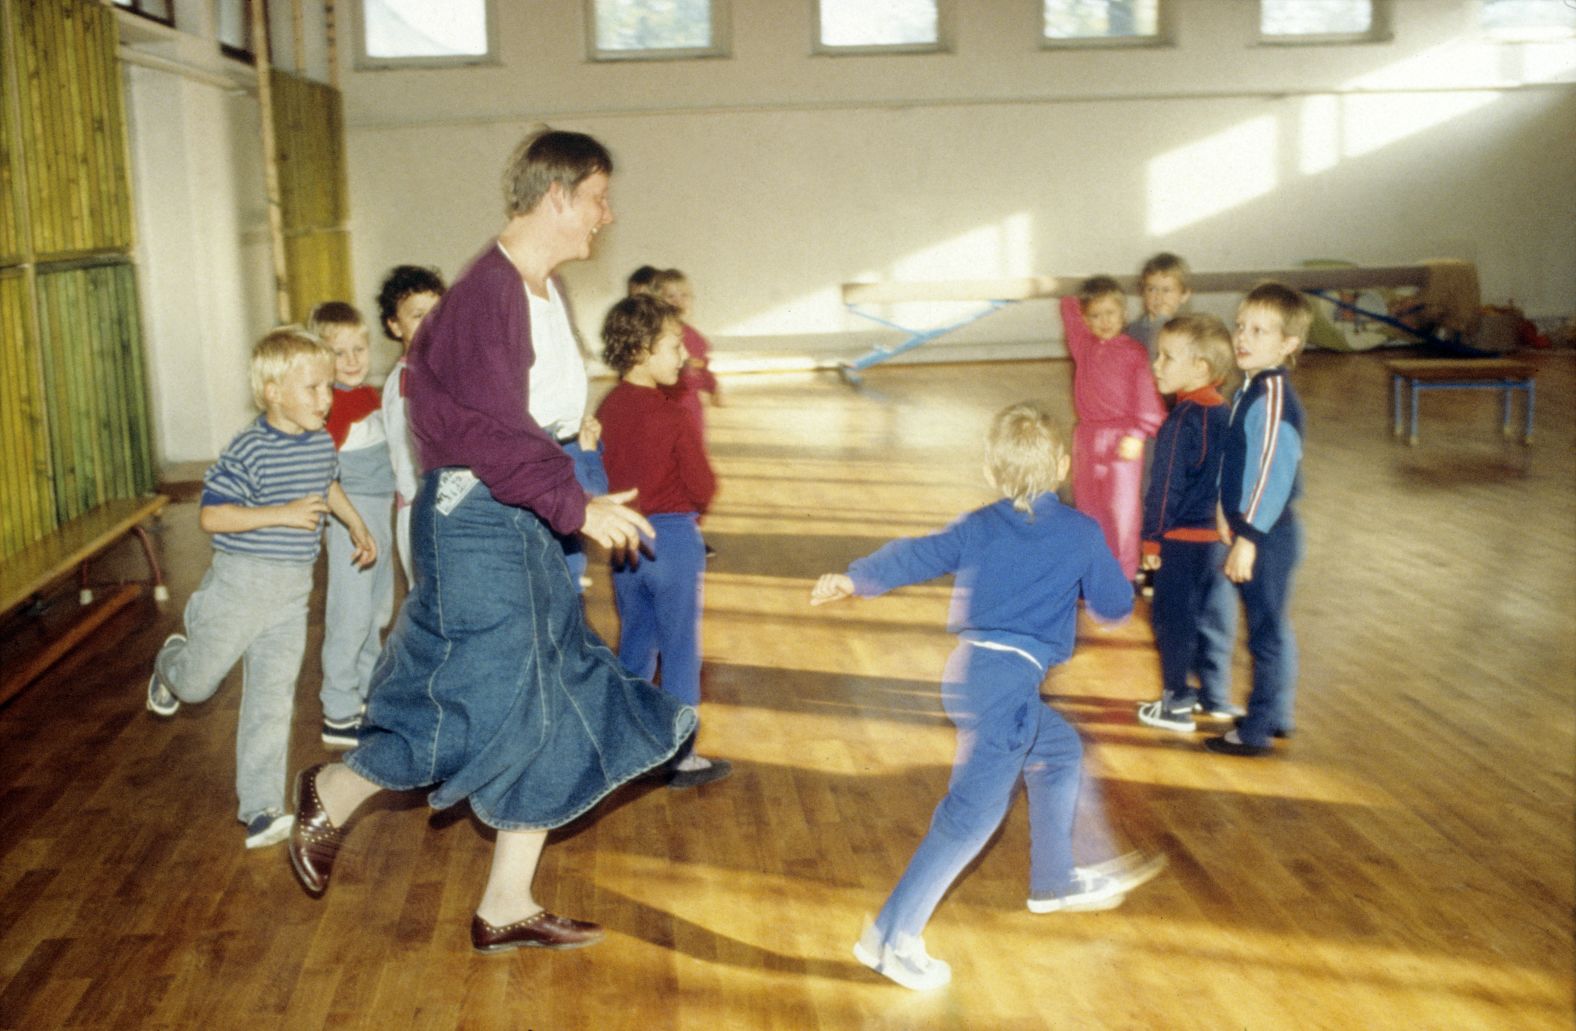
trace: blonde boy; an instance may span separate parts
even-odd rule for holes
[[[314,308],[308,326],[336,356],[332,406],[325,425],[339,456],[339,483],[353,508],[363,517],[376,546],[377,560],[361,569],[351,561],[357,546],[345,526],[333,521],[325,527],[328,573],[321,658],[323,678],[319,694],[323,717],[321,741],[332,748],[354,747],[375,664],[381,650],[381,633],[392,617],[394,597],[392,516],[395,498],[395,480],[379,391],[365,383],[370,367],[369,331],[359,311],[344,301],[328,301]]]
[[[1183,259],[1169,252],[1160,252],[1144,263],[1139,276],[1140,297],[1144,315],[1127,325],[1125,332],[1144,346],[1152,359],[1156,357],[1157,334],[1167,321],[1176,316],[1191,298],[1191,292],[1187,285],[1188,267]]]
[[[1162,698],[1138,706],[1138,719],[1144,724],[1181,732],[1193,732],[1195,709],[1217,719],[1242,715],[1229,701],[1230,663],[1235,631],[1237,597],[1221,571],[1226,553],[1215,526],[1221,459],[1230,416],[1218,389],[1234,369],[1233,346],[1228,328],[1215,316],[1195,314],[1170,318],[1159,332],[1153,370],[1160,393],[1174,396],[1174,405],[1155,438],[1153,474],[1146,494],[1141,565],[1153,573],[1152,625],[1161,668]]]
[[[292,822],[284,803],[287,754],[295,686],[305,645],[307,605],[325,514],[343,520],[355,544],[354,561],[365,566],[376,558],[376,544],[337,481],[338,464],[333,443],[323,426],[330,407],[335,357],[314,336],[295,326],[269,332],[253,349],[250,376],[254,400],[264,413],[239,433],[205,475],[199,523],[213,537],[212,565],[185,608],[186,634],[172,633],[158,654],[148,688],[147,708],[161,717],[173,716],[181,704],[208,701],[238,659],[243,661],[242,698],[237,733],[236,778],[240,820],[246,827],[248,849],[276,843],[288,836]]]
[[[1293,507],[1301,492],[1300,464],[1303,451],[1303,411],[1286,373],[1303,344],[1314,313],[1306,297],[1290,287],[1270,281],[1250,291],[1239,306],[1233,343],[1237,367],[1247,379],[1234,397],[1222,464],[1217,522],[1221,539],[1229,545],[1223,571],[1240,593],[1248,625],[1248,648],[1253,660],[1253,681],[1246,715],[1235,730],[1204,742],[1211,751],[1257,757],[1270,751],[1272,737],[1289,737],[1293,730],[1293,704],[1297,675],[1296,644],[1289,618],[1292,576],[1302,554],[1302,532]]]
[[[811,604],[823,604],[856,595],[868,597],[950,573],[956,574],[948,628],[961,638],[943,673],[942,702],[959,738],[950,786],[907,869],[872,924],[853,947],[856,959],[899,984],[917,990],[939,987],[950,980],[950,966],[927,954],[921,934],[943,895],[1001,824],[1021,779],[1027,789],[1031,840],[1028,909],[1035,913],[1110,909],[1161,869],[1164,858],[1133,853],[1091,868],[1074,867],[1071,841],[1081,774],[1082,745],[1078,734],[1038,693],[1048,669],[1072,655],[1079,598],[1100,620],[1121,620],[1132,611],[1132,590],[1093,519],[1060,504],[1055,493],[1071,464],[1060,429],[1047,408],[1025,401],[995,415],[986,447],[988,477],[1004,498],[958,519],[947,529],[931,536],[897,540],[850,564],[846,574],[824,574],[813,588]]]

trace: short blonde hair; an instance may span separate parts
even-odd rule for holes
[[[1182,336],[1188,341],[1194,355],[1204,361],[1210,371],[1212,384],[1218,385],[1225,382],[1235,371],[1235,357],[1231,332],[1220,318],[1209,314],[1191,313],[1173,317],[1162,326],[1160,332]]]
[[[252,350],[249,377],[254,403],[259,410],[266,409],[265,386],[271,383],[277,383],[296,366],[311,361],[321,361],[331,365],[336,361],[333,352],[323,345],[319,338],[298,324],[275,328],[259,340]]]
[[[1310,301],[1303,293],[1284,284],[1274,281],[1266,281],[1257,285],[1244,296],[1238,308],[1260,307],[1275,313],[1281,319],[1283,335],[1298,339],[1297,346],[1288,357],[1288,364],[1295,366],[1295,358],[1304,349],[1314,316],[1314,310]]]
[[[1043,494],[1054,492],[1061,483],[1062,461],[1066,453],[1065,438],[1058,419],[1045,405],[1026,400],[1004,408],[993,417],[986,445],[986,466],[991,482],[1004,496],[1012,500],[1014,508],[1029,514],[1035,500]]]

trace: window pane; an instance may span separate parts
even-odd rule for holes
[[[114,5],[129,10],[165,24],[173,25],[173,18],[170,4],[172,0],[113,0]]]
[[[819,0],[820,41],[823,46],[840,47],[926,45],[939,43],[937,0]]]
[[[1576,33],[1576,5],[1562,0],[1483,0],[1481,14],[1483,27],[1497,37],[1522,40],[1566,38]]]
[[[362,0],[365,51],[368,58],[406,58],[483,57],[488,54],[487,18],[486,0]]]
[[[1047,39],[1067,39],[1145,37],[1158,36],[1158,0],[1043,0],[1043,33]]]
[[[595,0],[596,28],[596,47],[601,51],[677,50],[705,50],[713,47],[711,0]]]
[[[1372,0],[1260,0],[1260,27],[1263,34],[1268,36],[1325,35],[1359,35],[1368,33],[1372,27]]]

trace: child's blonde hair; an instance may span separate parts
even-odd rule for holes
[[[259,340],[252,350],[249,373],[250,384],[255,406],[260,410],[266,409],[265,386],[271,383],[278,383],[294,366],[310,361],[322,361],[332,366],[335,360],[334,353],[325,346],[318,337],[299,325],[289,325],[276,328]]]
[[[1175,316],[1161,327],[1160,333],[1179,335],[1187,339],[1194,354],[1205,362],[1210,372],[1212,385],[1224,384],[1236,368],[1231,332],[1222,320],[1211,314],[1191,313]]]
[[[1061,481],[1063,459],[1066,453],[1063,433],[1058,419],[1048,408],[1038,402],[1026,401],[1007,406],[994,416],[986,443],[986,466],[991,483],[1006,497],[1011,499],[1015,509],[1030,514],[1034,501],[1041,495],[1055,491]]]
[[[1245,295],[1238,308],[1257,307],[1265,308],[1277,314],[1281,321],[1283,335],[1297,338],[1297,346],[1287,358],[1287,365],[1295,366],[1296,358],[1306,345],[1308,332],[1312,324],[1314,312],[1311,302],[1299,291],[1277,281],[1266,281],[1257,285]]]
[[[652,295],[660,297],[663,290],[670,285],[688,282],[687,277],[681,270],[674,268],[669,268],[656,271],[650,279],[648,290]]]
[[[365,327],[365,322],[360,312],[352,305],[346,302],[337,300],[320,303],[310,313],[306,326],[307,331],[325,341],[331,329],[346,328],[357,329]]]

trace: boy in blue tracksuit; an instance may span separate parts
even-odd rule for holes
[[[1301,349],[1312,320],[1312,308],[1302,293],[1272,281],[1250,290],[1238,309],[1234,339],[1235,359],[1246,380],[1234,399],[1221,474],[1220,533],[1229,546],[1224,571],[1240,592],[1248,625],[1248,647],[1253,660],[1253,681],[1246,714],[1236,729],[1204,742],[1211,751],[1243,756],[1261,756],[1270,751],[1272,737],[1288,737],[1294,728],[1292,710],[1297,674],[1296,644],[1288,614],[1293,574],[1302,554],[1302,536],[1293,505],[1301,493],[1300,467],[1303,448],[1303,410],[1287,376],[1287,366]]]
[[[1152,625],[1161,668],[1162,698],[1138,705],[1138,720],[1147,725],[1185,733],[1195,730],[1194,710],[1220,720],[1244,714],[1229,702],[1231,655],[1235,634],[1237,597],[1222,568],[1227,553],[1216,526],[1220,471],[1230,414],[1218,389],[1234,368],[1233,343],[1227,327],[1214,315],[1192,314],[1170,318],[1158,332],[1153,367],[1158,391],[1176,397],[1172,409],[1156,435],[1152,473],[1145,499],[1141,567],[1153,571]]]
[[[1072,656],[1079,598],[1102,620],[1121,620],[1132,611],[1132,589],[1093,519],[1060,504],[1054,492],[1067,473],[1070,460],[1052,415],[1039,405],[1024,402],[997,413],[987,443],[987,474],[1004,499],[965,515],[937,535],[893,541],[839,574],[822,575],[811,596],[812,605],[880,593],[954,572],[955,578],[948,628],[961,638],[943,674],[942,702],[958,733],[958,749],[948,793],[937,807],[928,832],[874,922],[853,947],[858,960],[911,990],[940,987],[950,981],[950,966],[927,955],[921,933],[945,892],[998,828],[1022,780],[1028,792],[1031,842],[1029,910],[1038,913],[1110,909],[1162,868],[1163,857],[1132,853],[1090,868],[1073,866],[1071,839],[1081,774],[1082,744],[1076,731],[1040,698],[1039,688],[1049,668]]]

